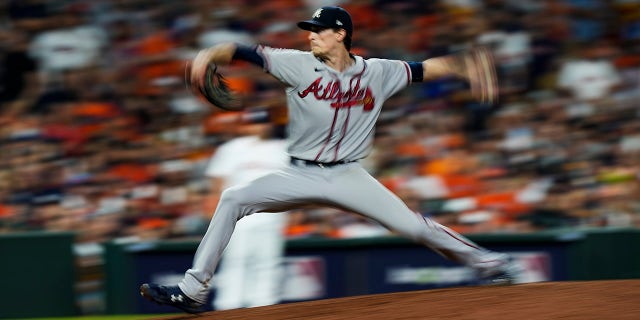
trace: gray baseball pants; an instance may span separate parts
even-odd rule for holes
[[[257,212],[279,212],[298,208],[304,205],[314,204],[334,207],[357,213],[375,220],[400,235],[422,244],[447,258],[483,272],[504,263],[506,255],[484,249],[452,230],[416,213],[406,206],[403,201],[387,189],[356,162],[323,168],[316,165],[291,165],[284,169],[257,179],[248,184],[233,187],[224,191],[208,228],[195,254],[192,268],[186,271],[185,276],[179,284],[180,288],[188,297],[205,304],[209,293],[209,282],[213,276],[217,265],[239,219]]]

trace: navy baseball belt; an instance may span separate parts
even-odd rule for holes
[[[290,157],[290,163],[297,166],[317,166],[323,168],[333,167],[339,165],[347,164],[350,163],[358,161],[356,160],[343,160],[332,162],[320,162],[302,159],[294,157]]]

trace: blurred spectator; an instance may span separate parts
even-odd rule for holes
[[[38,68],[48,80],[56,77],[62,71],[96,65],[100,63],[100,54],[107,42],[107,35],[103,29],[87,23],[82,12],[78,12],[70,8],[56,14],[49,18],[56,29],[44,30],[35,35],[29,49],[30,55],[38,61]]]
[[[610,59],[617,53],[617,48],[607,44],[606,42],[601,42],[597,44],[591,44],[582,45],[574,49],[574,56],[564,61],[560,67],[558,78],[558,88],[566,90],[577,100],[581,102],[600,99],[609,96],[621,83],[621,77]],[[585,105],[582,107],[576,107],[574,112],[578,112],[584,116],[588,116],[593,113],[589,110],[589,106]]]
[[[503,11],[499,19],[477,38],[478,43],[490,46],[492,48],[499,67],[498,71],[501,76],[501,89],[503,92],[522,91],[529,88],[529,83],[528,85],[530,65],[533,53],[532,46],[532,38],[531,31],[524,28],[524,22],[525,14],[518,12]]]
[[[15,29],[27,31],[30,35],[46,28],[51,28],[54,26],[48,18],[50,3],[46,0],[11,0],[3,2],[6,7],[6,11],[11,23]]]
[[[16,29],[11,32],[0,32],[1,45],[0,50],[0,105],[9,106],[2,111],[2,117],[14,117],[22,109],[31,102],[36,95],[39,88],[39,83],[36,74],[37,64],[27,53],[27,49],[29,42],[28,33],[20,29]]]
[[[640,13],[640,1],[636,0],[615,0],[614,8],[616,9],[620,17],[619,21],[620,27],[619,33],[623,40],[628,41],[640,40]]]

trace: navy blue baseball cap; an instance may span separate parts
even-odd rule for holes
[[[347,33],[347,37],[352,38],[353,29],[352,20],[350,14],[343,8],[335,6],[325,6],[315,11],[311,20],[309,20],[298,22],[297,26],[301,29],[311,31],[313,26],[325,28],[343,28]]]

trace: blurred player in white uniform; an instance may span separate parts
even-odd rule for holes
[[[221,310],[270,305],[278,303],[280,299],[281,266],[284,248],[284,228],[286,224],[286,214],[281,213],[263,213],[252,215],[238,222],[236,228],[224,253],[215,281],[217,290],[213,304],[214,309]],[[285,141],[272,138],[273,125],[268,122],[268,114],[248,113],[239,129],[240,136],[225,143],[216,150],[207,166],[205,174],[212,179],[212,188],[214,193],[219,193],[232,186],[244,184],[286,166],[289,160]]]

